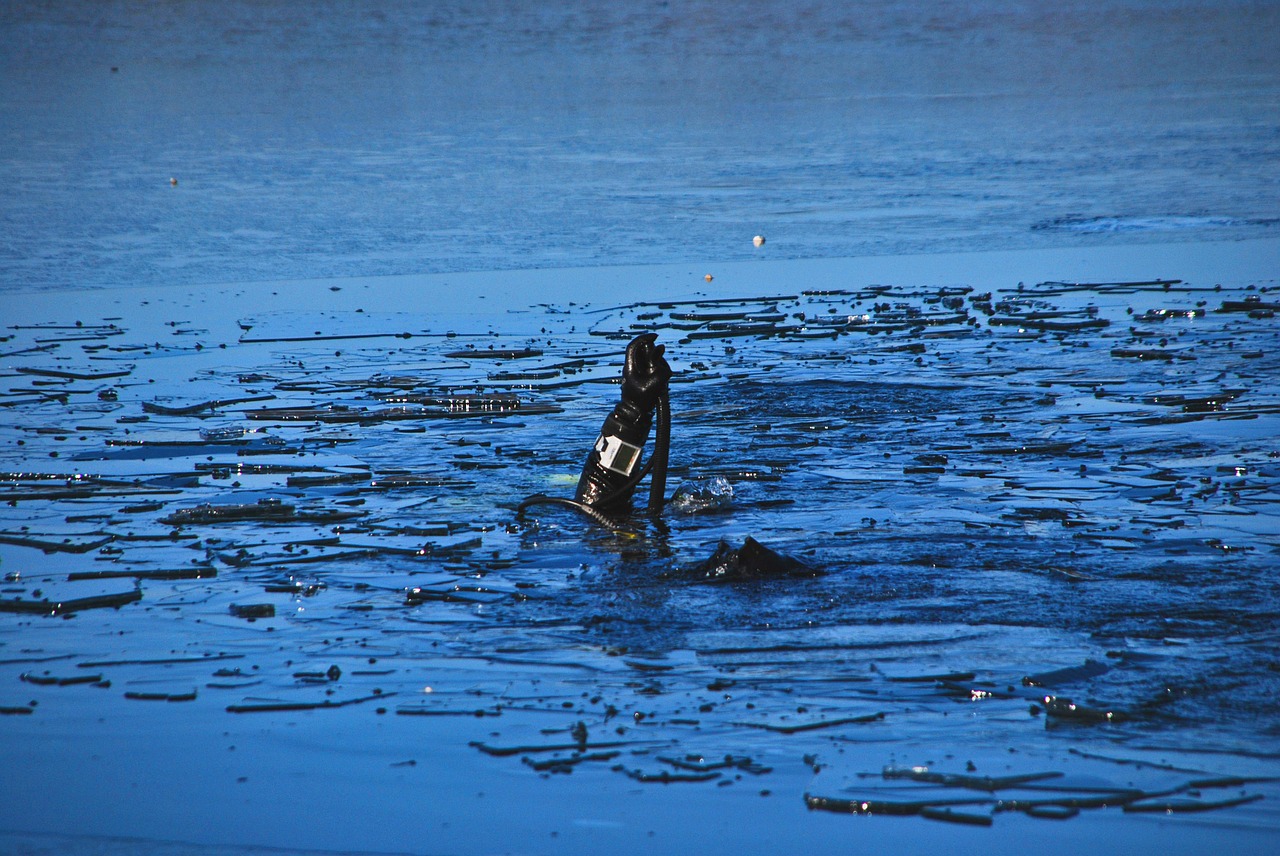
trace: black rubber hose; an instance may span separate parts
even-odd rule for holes
[[[665,502],[666,479],[670,446],[671,419],[669,394],[664,390],[657,400],[657,423],[654,450],[649,462],[652,469],[648,506],[649,516],[660,516],[664,510]]]
[[[551,504],[564,506],[579,511],[597,523],[615,532],[625,532],[629,531],[618,526],[616,522],[596,509],[590,506],[572,499],[561,497],[554,497],[543,494],[534,494],[521,501],[516,509],[517,517],[521,516],[528,506],[539,504]]]

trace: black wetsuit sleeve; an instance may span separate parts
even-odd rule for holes
[[[643,448],[647,441],[653,420],[652,411],[645,411],[632,402],[624,399],[618,403],[602,425],[599,437],[588,455],[577,487],[576,500],[604,512],[626,511],[630,509],[636,481],[635,476],[642,468]]]

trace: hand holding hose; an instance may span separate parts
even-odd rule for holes
[[[666,391],[673,372],[664,357],[665,346],[656,344],[656,333],[645,333],[635,338],[628,346],[626,351],[620,397],[642,413],[651,413],[657,405],[658,399]]]

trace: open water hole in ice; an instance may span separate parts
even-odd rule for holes
[[[232,335],[175,319],[163,341],[136,338],[123,318],[23,325],[11,331],[0,516],[5,722],[17,731],[79,723],[87,740],[148,709],[172,726],[188,715],[205,735],[254,716],[269,724],[254,743],[303,768],[334,736],[318,732],[299,745],[287,725],[329,716],[342,745],[371,760],[395,752],[358,724],[381,714],[421,724],[443,747],[416,750],[466,776],[588,777],[605,790],[657,782],[691,788],[707,807],[743,783],[821,808],[1011,826],[1011,814],[1108,812],[1137,833],[1148,810],[1185,812],[1188,834],[1226,828],[1241,837],[1276,828],[1276,425],[1274,303],[1269,286],[1203,286],[1195,283],[1043,284],[980,292],[965,286],[855,286],[845,280],[799,292],[612,305],[545,306],[510,317],[519,334],[424,332],[406,317],[342,309],[246,315]],[[622,345],[641,328],[658,332],[676,367],[670,485],[726,480],[734,499],[720,510],[632,520],[616,533],[559,508],[514,514],[518,498],[536,492],[567,494],[614,391]],[[736,544],[749,534],[821,574],[709,584],[693,571],[722,538]],[[103,831],[103,816],[77,808],[86,828]],[[369,771],[372,793],[392,780]]]

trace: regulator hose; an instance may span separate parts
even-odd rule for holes
[[[666,481],[670,444],[671,419],[669,393],[664,389],[658,398],[656,409],[656,419],[657,423],[654,450],[653,455],[645,466],[652,469],[648,505],[648,514],[653,517],[658,517],[662,514],[665,503]]]

